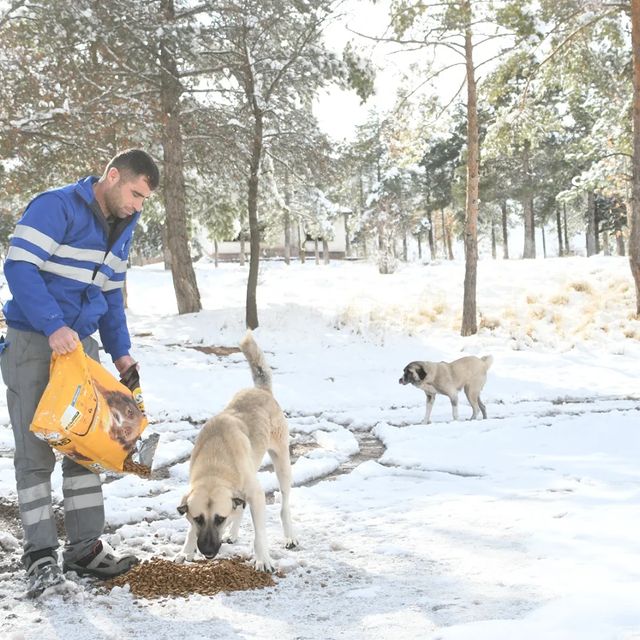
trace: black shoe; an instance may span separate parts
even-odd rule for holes
[[[73,571],[79,575],[88,575],[96,577],[100,579],[108,579],[116,577],[128,571],[140,561],[133,555],[124,556],[119,558],[115,556],[114,550],[105,542],[98,540],[88,555],[76,561],[65,561],[63,567],[64,572]]]
[[[54,556],[44,556],[32,562],[27,570],[27,574],[29,581],[29,585],[27,591],[27,596],[31,598],[39,597],[44,591],[52,587],[63,586],[67,581],[62,572]]]

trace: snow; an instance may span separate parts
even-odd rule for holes
[[[12,640],[162,638],[403,639],[477,640],[522,639],[595,640],[640,638],[640,485],[637,365],[640,354],[640,323],[634,316],[634,287],[626,258],[574,258],[520,261],[480,260],[478,278],[479,334],[466,338],[459,337],[464,265],[459,261],[401,265],[396,273],[383,276],[368,262],[334,262],[330,265],[262,263],[259,277],[258,304],[261,327],[254,333],[273,369],[274,393],[288,417],[294,454],[292,512],[300,547],[284,549],[276,478],[266,460],[258,478],[275,499],[266,509],[270,552],[281,574],[274,587],[256,591],[148,601],[134,598],[126,587],[101,593],[89,579],[79,579],[75,594],[52,594],[33,602],[22,597],[27,583],[18,565],[21,544],[11,532],[0,532],[0,549],[15,567],[0,576],[0,636]],[[204,311],[178,317],[170,276],[157,265],[131,269],[128,281],[129,321],[152,432],[161,434],[152,479],[112,475],[104,485],[109,542],[120,552],[134,552],[142,558],[175,556],[184,541],[188,523],[175,512],[187,484],[189,452],[202,423],[252,380],[241,353],[219,356],[196,350],[194,346],[236,346],[243,334],[247,268],[225,263],[217,269],[203,262],[196,267]],[[494,356],[483,396],[489,419],[469,422],[470,409],[461,393],[459,422],[452,421],[449,400],[437,397],[430,425],[423,425],[424,393],[397,383],[404,366],[411,360],[450,360],[469,354]],[[16,502],[11,433],[4,398],[0,407],[0,499]],[[220,555],[252,558],[252,525],[246,515],[237,545],[223,545]],[[53,478],[54,499],[62,502],[59,464]],[[363,437],[379,444],[368,454]]]

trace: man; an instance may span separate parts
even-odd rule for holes
[[[65,527],[68,539],[63,552],[63,571],[57,563],[58,540],[51,502],[51,476],[55,462],[54,450],[28,430],[35,410],[48,382],[51,353],[64,354],[73,351],[80,341],[89,356],[98,361],[98,343],[90,336],[98,329],[104,349],[122,375],[135,362],[129,352],[131,344],[124,311],[123,290],[130,243],[143,203],[159,185],[159,171],[153,159],[142,150],[132,149],[120,153],[111,160],[100,178],[89,177],[67,186],[42,193],[30,202],[14,232],[5,261],[4,272],[13,297],[3,308],[8,327],[5,349],[0,362],[15,441],[14,462],[19,506],[24,534],[23,562],[29,579],[28,594],[35,597],[45,589],[65,582],[64,570],[108,579],[125,572],[139,561],[133,556],[118,558],[111,547],[99,538],[104,528],[104,508],[100,477],[66,457],[62,462]]]

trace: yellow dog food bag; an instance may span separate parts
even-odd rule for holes
[[[131,457],[138,439],[148,424],[141,402],[140,389],[136,389],[140,404],[136,403],[136,396],[97,362],[85,354],[81,344],[72,353],[61,355],[53,354],[50,369],[50,380],[36,410],[30,429],[36,436],[78,463],[97,473],[108,470],[149,475],[150,470],[132,461]]]

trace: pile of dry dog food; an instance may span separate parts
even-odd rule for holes
[[[272,575],[257,571],[252,567],[239,559],[235,558],[180,564],[161,558],[153,558],[137,565],[125,574],[103,583],[107,589],[128,584],[132,593],[136,596],[150,599],[164,597],[187,597],[192,594],[212,595],[222,592],[256,589],[275,585]]]

